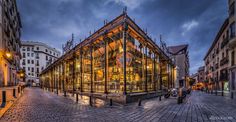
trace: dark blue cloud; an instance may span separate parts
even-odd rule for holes
[[[142,28],[147,28],[149,35],[154,38],[158,38],[161,33],[168,46],[169,45],[188,43],[190,48],[189,53],[190,57],[191,73],[195,72],[199,66],[203,65],[203,58],[215,37],[215,36],[224,20],[227,16],[227,0],[150,0],[21,0],[17,2],[21,16],[23,26],[22,33],[22,40],[42,41],[61,50],[61,45],[70,38],[72,32],[75,34],[75,39],[77,42],[81,39],[83,39],[88,36],[90,31],[92,32],[97,29],[103,26],[104,19],[111,20],[117,16],[120,15],[124,6],[128,6],[128,13],[131,18],[135,18],[135,22]]]

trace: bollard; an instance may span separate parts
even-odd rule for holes
[[[16,98],[16,90],[17,89],[13,88],[13,97]]]
[[[20,87],[18,85],[18,95],[20,92]]]
[[[78,93],[76,93],[76,102],[78,102]]]
[[[182,101],[182,97],[178,97],[177,102],[179,104],[180,104],[184,101]]]
[[[112,99],[110,99],[110,106],[112,106],[113,102],[112,104]]]
[[[235,98],[234,97],[234,95],[232,91],[231,93],[231,99]]]
[[[177,102],[179,104],[181,104],[183,99],[182,97],[183,95],[183,90],[181,86],[179,89],[179,90]]]
[[[2,102],[1,107],[5,107],[6,103],[6,91],[3,90],[2,93]]]
[[[141,106],[141,99],[139,99],[138,104],[138,106]]]
[[[161,94],[159,97],[159,101],[161,101]]]
[[[58,90],[57,88],[56,93],[58,96]]]
[[[66,97],[66,91],[64,91],[64,97]]]
[[[224,96],[224,92],[223,90],[221,96]]]
[[[91,107],[92,105],[92,96],[89,97],[89,103]]]

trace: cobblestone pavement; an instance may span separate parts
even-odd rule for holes
[[[188,97],[183,104],[178,105],[175,98],[164,99],[159,102],[158,98],[146,100],[142,102],[142,106],[138,106],[137,103],[134,103],[124,106],[117,105],[110,107],[106,104],[102,106],[98,107],[91,107],[87,104],[87,100],[82,100],[78,103],[75,102],[74,99],[62,97],[52,93],[46,92],[40,89],[36,88],[26,88],[23,96],[17,101],[15,105],[10,108],[8,112],[2,117],[0,121],[23,121],[27,122],[30,121],[37,122],[37,121],[41,122],[68,121],[66,122],[75,121],[94,121],[98,122],[103,121],[112,121],[116,122],[121,121],[129,122],[134,121],[139,121],[143,122],[150,121],[156,122],[158,121],[165,122],[163,121],[182,122],[198,122],[217,121],[226,122],[224,121],[236,122],[236,99],[232,100],[227,97],[217,96],[200,92],[192,92],[191,96]],[[102,104],[101,100],[98,104]]]

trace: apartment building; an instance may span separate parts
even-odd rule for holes
[[[186,44],[183,45],[171,46],[168,47],[168,50],[171,55],[172,60],[174,61],[176,66],[177,66],[178,72],[177,70],[178,74],[177,80],[175,84],[176,87],[183,86],[189,87],[187,86],[189,86],[188,82],[189,76],[189,60],[188,49],[188,45]]]
[[[230,85],[229,89],[230,87],[231,97],[233,98],[236,91],[236,66],[235,59],[236,61],[235,57],[236,58],[235,54],[236,50],[236,46],[235,27],[236,29],[235,24],[236,19],[235,12],[235,2],[236,0],[230,0],[228,1],[228,5],[229,11],[228,9],[229,18],[228,16],[229,20],[228,18],[229,23],[229,27],[228,29],[230,33],[229,38],[228,49],[229,47],[229,68],[228,66],[229,76]]]
[[[229,57],[229,49],[227,45],[228,45],[229,39],[232,34],[232,33],[229,29],[229,19],[227,18],[224,22],[216,36],[204,59],[205,65],[205,74],[206,79],[211,85],[213,89],[218,90],[222,90],[224,87],[224,90],[229,90],[228,82],[229,80],[228,75]]]
[[[224,22],[214,40],[204,59],[205,63],[206,79],[207,80],[213,85],[214,89],[219,90],[230,90],[231,94],[231,97],[233,97],[233,93],[235,93],[236,83],[235,79],[236,75],[235,61],[236,59],[235,53],[236,49],[235,26],[235,0],[228,0],[228,17]]]
[[[206,67],[202,66],[198,68],[198,79],[197,77],[198,81],[199,82],[204,82],[205,80],[205,68]]]
[[[22,58],[20,61],[21,67],[24,69],[27,76],[26,81],[28,84],[32,85],[33,83],[38,84],[39,84],[39,75],[41,72],[43,70],[50,64],[57,60],[60,55],[60,52],[54,48],[51,47],[43,43],[39,42],[27,41],[23,41],[22,43],[21,52]]]
[[[20,52],[20,45],[21,27],[22,27],[19,14],[16,3],[16,0],[0,0],[0,86],[9,86],[16,85],[20,80],[19,75],[17,75],[18,72],[20,67],[20,63],[19,61],[21,57]]]

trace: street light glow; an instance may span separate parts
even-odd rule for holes
[[[12,56],[13,55],[9,52],[6,52],[6,56],[7,58],[11,58]]]

